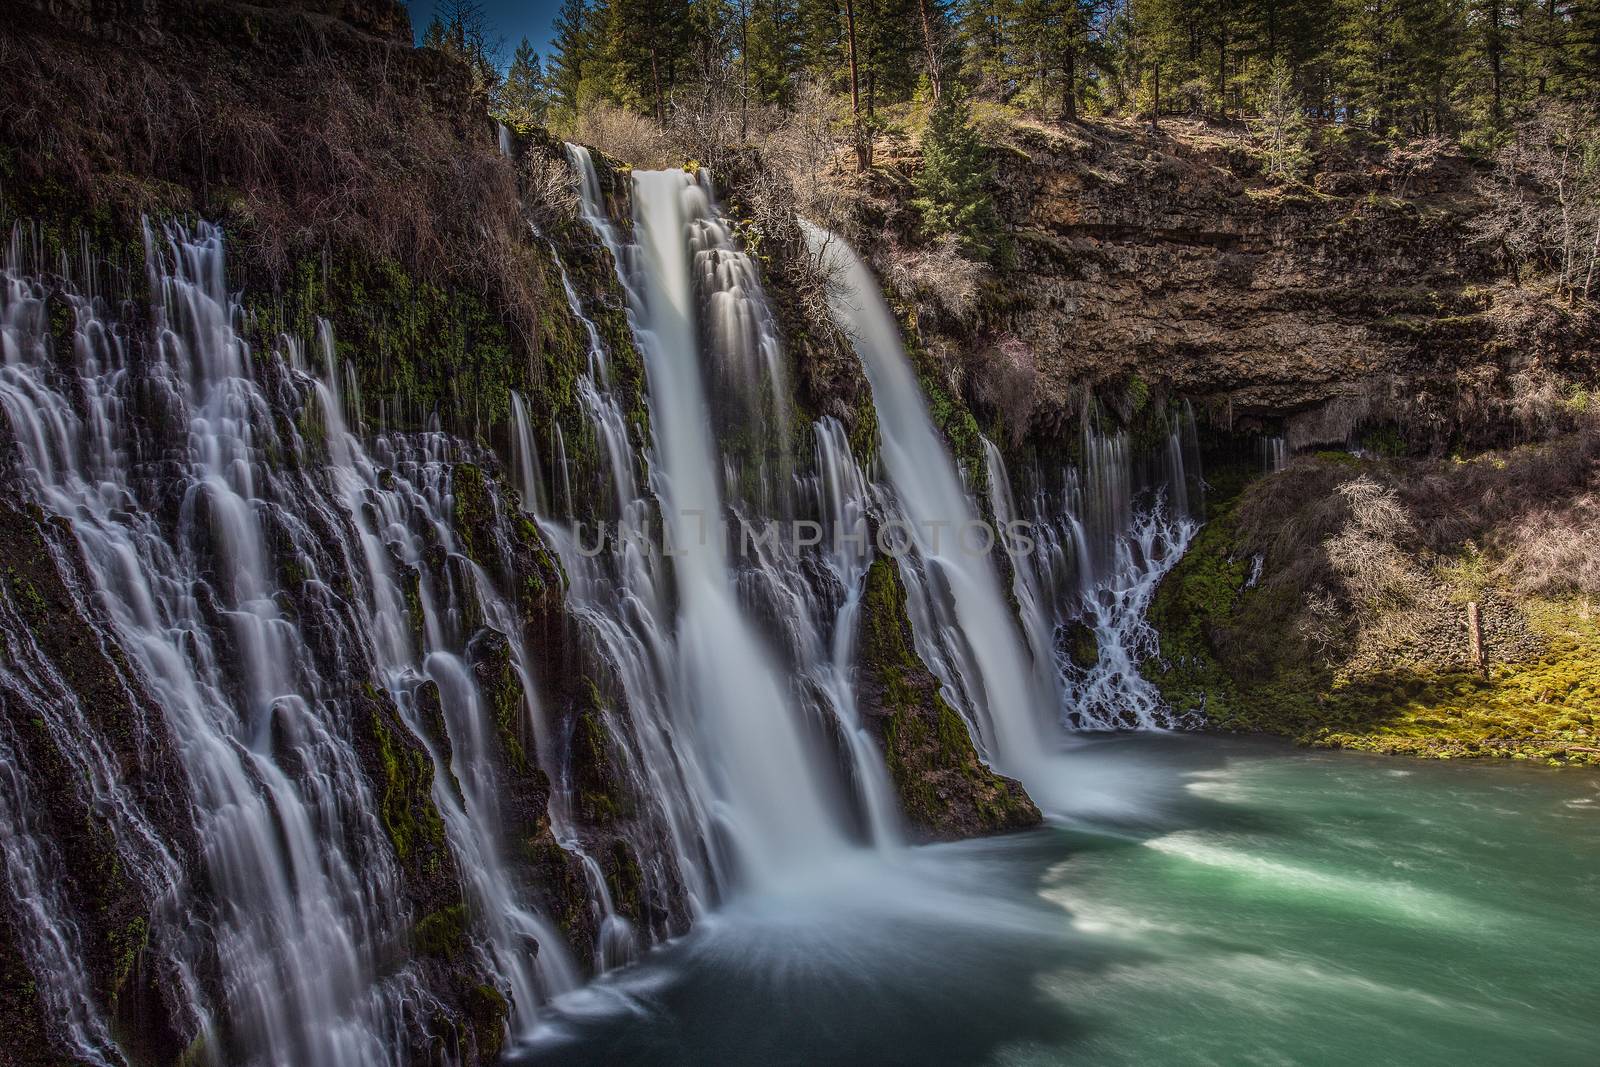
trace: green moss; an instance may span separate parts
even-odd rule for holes
[[[134,918],[121,927],[112,930],[108,935],[108,945],[112,966],[110,992],[111,998],[114,1003],[132,974],[140,956],[149,945],[149,924],[143,916]]]
[[[1203,711],[1214,726],[1231,720],[1239,699],[1232,676],[1219,665],[1216,642],[1219,628],[1230,622],[1249,577],[1245,561],[1232,558],[1235,526],[1230,512],[1214,519],[1199,532],[1187,553],[1166,577],[1149,611],[1148,620],[1160,635],[1159,655],[1143,663],[1141,670],[1158,688],[1166,702],[1177,711]]]
[[[320,257],[304,257],[293,264],[274,301],[256,299],[256,311],[268,335],[285,330],[309,340],[318,336],[318,318],[333,324],[336,362],[355,366],[363,397],[385,400],[391,423],[404,428],[421,428],[435,413],[449,425],[464,429],[504,421],[509,415],[511,389],[531,392],[534,382],[527,358],[518,355],[509,329],[485,297],[464,286],[445,287],[423,279],[391,259],[369,256],[351,249],[335,249]],[[320,349],[311,351],[313,367],[323,361]]]
[[[984,460],[980,428],[976,419],[966,405],[950,394],[943,384],[937,362],[924,345],[914,317],[915,308],[912,304],[900,305],[895,306],[908,357],[916,371],[933,423],[948,442],[954,458],[964,471],[968,483],[979,499],[983,499],[987,490],[987,467]]]
[[[7,232],[20,221],[29,232],[23,247],[35,246],[39,253],[38,263],[53,271],[59,263],[81,264],[86,251],[101,285],[101,295],[137,298],[146,293],[147,278],[142,227],[137,214],[120,212],[105,202],[91,202],[54,180],[20,180],[14,147],[0,147],[0,224]],[[51,325],[58,347],[65,341],[69,345],[73,325],[67,305],[58,300],[51,303]]]
[[[1591,722],[1600,711],[1600,623],[1579,604],[1530,602],[1522,605],[1547,645],[1544,654],[1521,662],[1494,664],[1487,680],[1469,672],[1406,667],[1339,678],[1294,630],[1301,604],[1295,591],[1266,583],[1246,589],[1248,566],[1237,546],[1234,516],[1227,512],[1200,532],[1187,555],[1165,579],[1148,616],[1160,635],[1160,652],[1141,667],[1174,710],[1203,712],[1209,728],[1231,732],[1263,732],[1287,736],[1306,744],[1441,758],[1500,756],[1578,763],[1599,763],[1600,735]],[[1484,589],[1482,561],[1471,553],[1441,568],[1442,573],[1462,576],[1462,596]]]
[[[632,813],[630,800],[612,760],[610,737],[605,725],[603,704],[596,684],[587,677],[582,680],[579,703],[573,724],[572,765],[578,813],[584,823],[603,828]]]
[[[506,1020],[509,1014],[509,1006],[504,996],[495,988],[486,984],[480,984],[469,991],[466,997],[465,1007],[476,1041],[481,1062],[488,1063],[493,1061],[499,1056],[504,1044]]]
[[[1128,400],[1132,417],[1137,417],[1145,408],[1151,397],[1151,388],[1140,376],[1135,375],[1129,379],[1127,387]]]
[[[414,925],[412,935],[413,945],[418,953],[450,959],[458,959],[465,950],[470,917],[464,903],[458,903],[427,914]]]
[[[1404,671],[1374,674],[1329,689],[1320,702],[1317,718],[1304,726],[1298,736],[1317,745],[1441,758],[1495,756],[1588,764],[1600,763],[1600,733],[1593,724],[1600,711],[1600,626],[1580,605],[1544,603],[1535,605],[1531,619],[1548,643],[1543,655],[1523,662],[1495,664],[1486,680],[1471,672]]]
[[[465,555],[480,566],[490,567],[498,564],[498,554],[494,539],[497,527],[495,503],[487,476],[481,468],[471,463],[457,463],[453,469],[451,486],[453,513],[453,527]]]
[[[642,869],[627,842],[619,837],[610,843],[605,871],[607,885],[616,911],[636,924],[642,922],[644,917],[643,876]]]
[[[1074,620],[1066,627],[1064,643],[1070,661],[1081,670],[1090,670],[1099,663],[1099,649],[1097,636],[1093,628],[1080,621]]]
[[[1404,439],[1398,428],[1392,425],[1373,427],[1362,434],[1360,440],[1360,447],[1364,450],[1379,456],[1392,458],[1404,455],[1407,451]]]
[[[997,775],[981,761],[962,718],[941,696],[935,679],[915,654],[905,613],[905,597],[894,562],[880,557],[869,570],[863,595],[859,657],[866,683],[862,697],[870,712],[869,723],[881,731],[885,762],[908,822],[923,837],[947,837],[1017,828],[1038,822],[1039,813],[1018,783]]]
[[[374,708],[370,718],[370,728],[375,742],[381,774],[379,809],[380,817],[399,858],[405,861],[424,848],[442,849],[445,843],[443,822],[431,798],[433,771],[431,760],[420,748],[402,743],[385,723],[382,713]],[[376,704],[378,695],[373,693],[369,696]]]
[[[474,638],[468,651],[480,693],[488,706],[506,768],[519,779],[542,792],[548,786],[543,773],[525,747],[526,690],[508,638],[497,630],[484,630]]]
[[[530,560],[533,565],[521,567],[519,592],[524,608],[532,614],[536,613],[547,593],[553,592],[559,596],[568,581],[564,566],[558,556],[549,549],[536,523],[526,515],[519,512],[511,519],[512,535],[524,559]]]
[[[14,602],[35,621],[44,620],[48,611],[48,604],[32,582],[26,577],[18,573],[14,567],[8,567],[6,576]]]

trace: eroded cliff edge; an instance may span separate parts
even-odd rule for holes
[[[978,427],[1005,445],[1013,468],[1081,460],[1085,426],[1125,428],[1137,443],[1155,412],[1186,400],[1200,416],[1209,521],[1151,606],[1161,648],[1142,664],[1174,714],[1198,713],[1212,729],[1279,732],[1307,742],[1431,756],[1497,755],[1581,763],[1595,759],[1600,697],[1584,679],[1595,674],[1593,500],[1600,483],[1593,452],[1600,365],[1600,313],[1554,290],[1547,279],[1516,271],[1480,226],[1488,166],[1443,141],[1389,148],[1323,130],[1302,184],[1270,181],[1246,127],[1166,119],[1160,127],[1095,119],[1067,127],[989,119],[994,201],[1005,227],[994,265],[974,275],[927,263],[907,195],[920,159],[907,143],[857,195],[882,274],[898,283],[905,320],[916,327],[944,388],[970,406]],[[1553,191],[1524,174],[1522,195],[1550,198]]]

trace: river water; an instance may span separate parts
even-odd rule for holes
[[[1155,734],[1087,742],[1059,760],[1064,808],[1037,832],[842,860],[784,888],[738,898],[689,936],[555,1004],[536,1040],[512,1057],[517,1064],[1452,1064],[1471,1063],[1596,1064],[1600,1048],[1600,774],[1505,763],[1434,763],[1305,750],[1265,741]]]

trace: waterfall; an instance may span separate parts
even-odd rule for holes
[[[844,839],[813,753],[808,752],[787,687],[770,652],[738,603],[721,528],[723,512],[707,402],[702,388],[696,320],[698,297],[692,285],[690,231],[711,213],[704,190],[682,171],[636,172],[634,189],[642,268],[639,339],[648,373],[658,475],[654,480],[667,536],[675,549],[674,572],[680,605],[676,622],[683,702],[696,709],[701,742],[711,754],[725,824],[753,878],[762,879],[837,849]]]
[[[1286,438],[1282,436],[1269,435],[1261,437],[1260,444],[1263,471],[1268,474],[1275,473],[1281,470],[1287,465],[1288,455]]]
[[[567,515],[545,517],[573,577],[573,599],[594,621],[623,680],[636,724],[634,763],[659,778],[646,784],[667,810],[665,819],[685,881],[701,905],[716,899],[742,876],[757,885],[843,851],[857,839],[849,809],[859,808],[869,841],[898,841],[898,824],[880,755],[862,728],[851,684],[855,619],[867,562],[834,539],[806,546],[768,532],[768,523],[833,508],[863,522],[864,482],[834,422],[815,426],[815,457],[801,463],[792,454],[785,364],[757,273],[714,210],[708,177],[679,171],[639,172],[633,178],[635,244],[624,241],[606,213],[592,159],[582,146],[567,146],[578,179],[584,218],[612,254],[646,372],[652,438],[647,496],[632,474],[616,402],[606,377],[606,353],[571,284],[565,286],[572,312],[585,326],[591,349],[588,372],[578,382],[585,409],[612,467],[606,507],[618,519],[606,552],[579,557],[580,534]],[[742,442],[765,440],[736,454],[711,431],[721,425]],[[844,746],[850,781],[841,783],[828,734]],[[652,545],[647,525],[659,516],[668,553]],[[819,582],[807,559],[819,559],[831,581]]]
[[[522,710],[535,735],[534,749],[547,773],[552,746],[533,698],[534,684],[514,612],[480,566],[467,559],[449,517],[453,449],[444,434],[429,433],[416,440],[380,438],[387,479],[342,421],[331,330],[324,325],[320,340],[329,375],[317,385],[326,417],[332,479],[359,531],[362,562],[374,597],[365,630],[373,636],[379,670],[413,732],[424,742],[434,763],[432,799],[444,818],[447,835],[463,871],[474,913],[481,917],[488,935],[485,963],[507,982],[522,1029],[531,1024],[534,1004],[577,984],[577,973],[556,931],[517,889],[498,838],[503,819],[500,800],[507,789],[495,767],[490,711],[469,659],[474,644],[489,636],[506,637],[527,704]],[[419,705],[424,681],[436,685],[445,720],[450,756],[428,740],[431,732]],[[392,559],[418,576],[413,595],[422,609],[423,630],[419,641],[405,607],[406,597]],[[439,582],[425,562],[431,545],[441,545],[459,564],[457,581]],[[459,632],[456,621],[471,613],[474,604],[490,628],[471,635]],[[570,851],[579,851],[555,804],[550,818],[557,840]]]
[[[1047,684],[1056,695],[1060,721],[1078,729],[1164,728],[1175,724],[1154,687],[1140,674],[1139,665],[1159,651],[1156,634],[1144,618],[1161,580],[1184,553],[1198,526],[1191,508],[1204,497],[1193,456],[1193,413],[1184,407],[1155,453],[1143,464],[1132,453],[1125,434],[1103,435],[1085,418],[1082,467],[1067,467],[1053,486],[1036,466],[1027,472],[1034,486],[1026,519],[1034,551],[1013,556],[1013,590],[1036,663],[1049,662]],[[992,511],[1002,522],[1019,514],[1006,465],[998,448],[984,440]],[[1080,664],[1061,644],[1078,627],[1093,635],[1094,664]]]
[[[451,516],[454,470],[477,457],[440,433],[378,437],[370,454],[345,418],[361,411],[325,323],[319,341],[321,374],[311,375],[295,338],[260,357],[242,339],[243,311],[224,288],[222,234],[203,224],[197,232],[147,232],[153,347],[139,359],[103,302],[62,291],[76,318],[71,354],[53,353],[43,287],[27,281],[16,248],[7,264],[0,396],[32,497],[48,512],[66,518],[95,588],[85,621],[105,611],[108,641],[128,651],[130,692],[149,691],[184,771],[209,894],[198,895],[154,828],[141,820],[65,683],[20,638],[28,630],[0,604],[0,621],[28,676],[0,668],[6,699],[27,699],[62,734],[118,836],[118,856],[160,905],[148,937],[213,1062],[269,1065],[401,1063],[407,1030],[439,1010],[420,962],[401,953],[414,924],[388,835],[353,732],[372,728],[392,751],[408,728],[433,760],[432,797],[473,924],[466,938],[469,957],[511,1003],[513,1029],[530,1026],[537,1004],[579,980],[561,937],[510,863],[503,838],[506,798],[487,699],[474,659],[503,645],[524,699],[509,728],[528,732],[541,761],[557,748],[549,742],[516,610],[460,543]],[[6,825],[7,886],[33,917],[31,956],[70,1031],[68,1041],[87,1062],[120,1062],[84,988],[74,988],[73,930],[50,883],[55,861],[24,820]],[[0,806],[21,811],[29,792],[8,758]],[[551,828],[582,858],[553,798]],[[302,411],[299,423],[274,417],[284,406]],[[597,874],[590,893],[608,911]],[[386,701],[399,719],[383,726]]]
[[[878,419],[882,456],[894,493],[894,505],[912,550],[899,558],[920,650],[964,713],[980,747],[1002,770],[1035,785],[1041,760],[1052,747],[1043,712],[1049,701],[1006,598],[992,556],[966,535],[983,525],[928,414],[920,386],[907,361],[899,331],[868,268],[841,239],[809,226],[806,231],[814,253],[837,278],[829,297],[834,317],[852,340],[866,370]]]
[[[40,504],[69,518],[115,631],[162,708],[188,775],[204,858],[221,904],[210,924],[230,1029],[265,1063],[389,1063],[377,1033],[401,1018],[404,992],[399,982],[374,983],[372,949],[397,938],[397,874],[379,840],[375,803],[350,745],[327,715],[334,687],[308,653],[310,643],[276,598],[265,523],[290,540],[312,532],[278,509],[299,491],[266,465],[262,452],[279,444],[248,350],[233,328],[236,311],[224,295],[220,235],[203,226],[197,237],[147,235],[158,359],[136,369],[99,304],[78,301],[73,381],[56,376],[41,334],[8,330],[5,409]],[[167,529],[135,449],[158,449],[179,482]],[[190,972],[202,965],[189,931],[173,929],[153,933]],[[161,413],[165,441],[143,432],[131,420],[134,396]],[[13,264],[11,299],[37,299],[19,291]],[[72,401],[74,385],[88,400],[81,414]]]
[[[513,422],[513,448],[517,490],[526,510],[536,514],[547,513],[547,507],[539,465],[537,450],[527,407],[521,395],[513,389],[510,394]]]
[[[900,559],[919,650],[951,696],[958,697],[988,754],[1003,769],[1022,778],[1035,793],[1049,795],[1047,757],[1055,724],[1081,728],[1157,728],[1173,724],[1153,686],[1139,674],[1139,664],[1159,650],[1145,615],[1161,579],[1182,555],[1197,528],[1193,513],[1202,497],[1193,413],[1185,403],[1168,424],[1168,432],[1149,462],[1135,455],[1126,432],[1102,434],[1086,410],[1081,466],[1060,471],[1059,488],[1047,489],[1040,475],[1027,512],[1018,507],[1003,457],[993,442],[982,440],[989,510],[1010,563],[1012,606],[1005,599],[993,555],[962,544],[958,533],[981,519],[931,421],[893,319],[870,272],[849,247],[834,235],[807,228],[813,253],[832,275],[831,307],[862,360],[872,391],[892,494],[883,501],[885,513],[904,522],[915,549]],[[1070,624],[1089,627],[1096,640],[1096,664],[1077,666],[1060,646]],[[1020,539],[1003,536],[1012,529],[1025,531]]]
[[[458,979],[506,1000],[513,1035],[537,1026],[543,1004],[673,936],[737,891],[788,887],[865,855],[904,859],[900,805],[858,700],[856,643],[867,575],[891,527],[916,647],[990,762],[1047,789],[1057,726],[1162,725],[1162,709],[1135,669],[1153,647],[1143,608],[1193,531],[1192,422],[1177,419],[1164,449],[1142,470],[1126,436],[1086,431],[1083,462],[1016,493],[999,448],[983,441],[989,512],[1002,531],[1031,525],[1032,550],[1005,557],[934,428],[877,284],[851,251],[817,231],[809,237],[847,283],[832,304],[867,369],[880,428],[883,483],[868,478],[835,418],[806,422],[791,405],[792,375],[760,274],[720,214],[708,172],[634,172],[631,238],[607,216],[592,158],[570,145],[585,221],[610,254],[644,372],[647,419],[631,406],[632,352],[615,349],[551,244],[569,310],[587,338],[574,418],[541,424],[524,394],[510,394],[506,475],[521,503],[498,491],[498,460],[484,448],[440,431],[393,431],[383,401],[364,411],[355,361],[330,328],[253,351],[258,326],[225,284],[223,234],[209,226],[146,230],[150,301],[147,337],[93,293],[38,280],[14,236],[0,306],[0,398],[9,432],[1,472],[38,511],[63,588],[131,713],[113,736],[37,636],[25,587],[0,575],[0,697],[19,714],[0,715],[0,841],[11,926],[72,1057],[90,1064],[124,1064],[114,1020],[81,961],[92,955],[50,827],[32,724],[61,756],[64,780],[103,825],[120,874],[150,918],[141,948],[202,1064],[395,1066],[412,1058],[434,1020],[460,1019]],[[550,568],[542,544],[559,556],[581,677],[552,679],[524,574]],[[601,748],[627,792],[602,829],[588,815],[578,747]],[[1101,663],[1077,673],[1059,651],[1070,621],[1095,630]],[[117,746],[170,757],[172,782],[144,782]],[[442,921],[462,927],[447,964],[419,946]],[[558,901],[539,864],[552,864],[571,889]],[[636,892],[617,889],[617,867],[636,864]],[[572,683],[581,709],[539,687]]]

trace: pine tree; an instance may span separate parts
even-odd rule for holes
[[[584,74],[584,67],[594,54],[592,13],[585,0],[564,0],[553,24],[554,32],[548,78],[550,93],[555,103],[575,114],[579,106],[579,90]]]
[[[741,57],[741,63],[748,74],[753,102],[786,105],[790,100],[794,82],[801,68],[803,58],[799,0],[750,0],[748,42]]]
[[[498,117],[509,126],[516,128],[544,124],[548,110],[549,96],[539,57],[525,37],[520,43],[500,91]]]
[[[969,104],[962,93],[952,87],[934,110],[921,140],[922,166],[913,183],[917,194],[912,203],[922,216],[924,230],[931,236],[954,234],[965,254],[985,261],[993,254],[998,221],[989,188],[992,172],[978,134],[971,121]]]
[[[1294,88],[1293,77],[1287,60],[1281,57],[1271,62],[1255,101],[1255,117],[1251,124],[1262,146],[1266,174],[1279,182],[1296,182],[1302,179],[1310,159],[1307,143],[1309,131],[1301,102]]]

